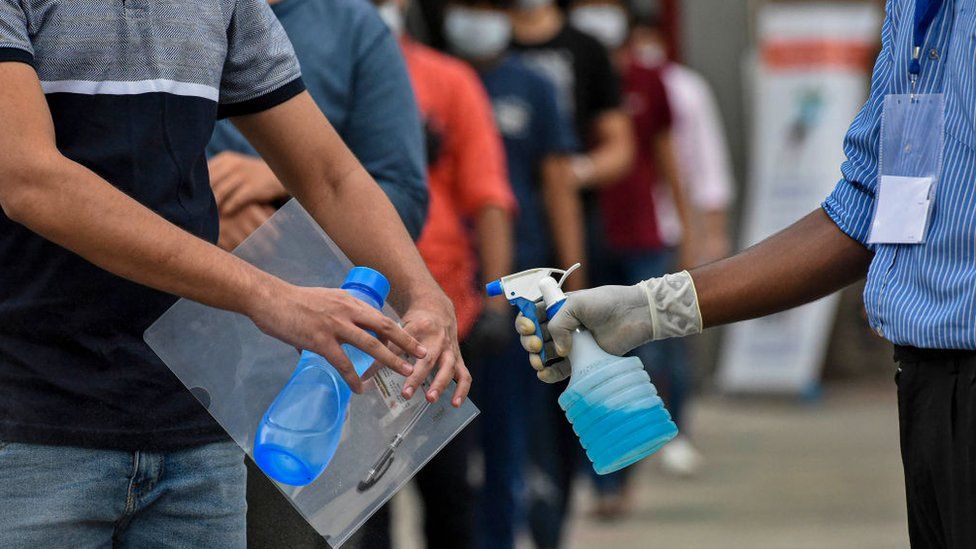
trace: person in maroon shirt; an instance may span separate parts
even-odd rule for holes
[[[571,24],[601,41],[611,53],[622,79],[624,106],[631,118],[636,146],[635,160],[632,169],[616,183],[601,189],[600,197],[607,242],[620,283],[628,284],[663,275],[677,268],[691,267],[694,236],[691,231],[690,212],[672,144],[672,114],[660,69],[642,64],[635,59],[627,43],[632,19],[621,0],[581,0],[572,4],[569,16]],[[681,340],[673,339],[646,345],[633,351],[642,360],[665,400],[679,428],[683,427],[682,409],[689,379],[686,353]],[[614,518],[626,512],[629,505],[627,475],[625,470],[611,475],[594,477],[599,496],[596,514],[606,518]],[[682,243],[676,250],[660,232],[656,196],[673,200],[684,232]]]

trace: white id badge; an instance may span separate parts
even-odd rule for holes
[[[879,173],[873,219],[868,244],[915,244],[924,243],[941,169],[944,134],[944,96],[940,94],[905,95],[885,96],[881,127]]]

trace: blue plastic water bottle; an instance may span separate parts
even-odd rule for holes
[[[263,471],[276,481],[293,486],[304,486],[313,482],[328,466],[340,442],[347,413],[351,390],[339,373],[325,358],[306,350],[302,353],[295,372],[263,416],[255,436],[254,459]],[[382,309],[390,290],[390,283],[380,272],[364,267],[354,267],[340,288],[377,309]],[[342,348],[361,377],[373,363],[374,358],[346,343]]]
[[[640,359],[636,357],[617,357],[602,350],[588,331],[582,328],[576,330],[568,359],[572,367],[571,380],[558,401],[598,474],[607,474],[624,468],[656,452],[678,434],[678,430],[647,374]],[[536,316],[536,302],[542,300],[547,307],[547,317],[552,318],[565,303],[566,297],[560,288],[568,275],[579,268],[578,264],[565,271],[554,269],[534,269],[504,277],[488,285],[488,296],[504,296],[526,316],[536,322],[536,334],[542,338],[541,327]],[[553,278],[553,274],[562,275],[558,282]],[[543,350],[542,359],[547,361]]]

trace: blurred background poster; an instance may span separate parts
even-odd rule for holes
[[[842,2],[800,3],[762,3],[756,13],[757,46],[747,67],[747,88],[752,88],[751,123],[751,149],[741,243],[749,246],[782,229],[814,209],[833,188],[840,176],[839,168],[844,158],[842,143],[849,124],[867,96],[871,63],[876,51],[880,14],[876,3]],[[726,392],[816,393],[838,299],[836,294],[812,304],[763,319],[735,324],[728,329],[720,357],[717,381],[719,389]],[[817,253],[816,248],[796,250],[797,254]]]

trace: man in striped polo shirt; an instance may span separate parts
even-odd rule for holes
[[[841,167],[843,179],[819,209],[780,233],[734,257],[684,272],[626,287],[603,287],[573,294],[549,323],[554,352],[565,357],[570,348],[572,329],[586,324],[604,349],[619,355],[649,340],[688,335],[708,327],[770,314],[820,298],[867,275],[864,299],[872,328],[895,344],[902,453],[906,483],[910,539],[913,547],[976,548],[976,86],[976,3],[971,0],[888,0],[880,53],[874,71],[870,98],[854,121],[844,142],[847,159]],[[569,375],[566,363],[543,364],[539,354],[543,345],[524,316],[516,324],[540,378],[553,383]]]
[[[328,357],[358,393],[363,385],[339,346],[348,342],[370,353],[382,364],[408,376],[403,395],[409,399],[434,367],[439,371],[425,398],[436,401],[454,378],[459,382],[451,402],[459,407],[471,382],[458,352],[453,307],[431,278],[390,202],[343,144],[305,91],[291,46],[265,0],[0,0],[0,291],[0,547],[120,546],[244,547],[244,469],[242,453],[142,341],[143,330],[180,296],[247,315],[264,331],[296,347],[310,349]],[[397,292],[391,300],[404,316],[404,329],[339,290],[295,287],[214,247],[218,214],[209,183],[204,149],[218,117],[230,117],[275,171],[277,177],[355,262],[386,272]],[[418,359],[412,367],[367,331]]]

